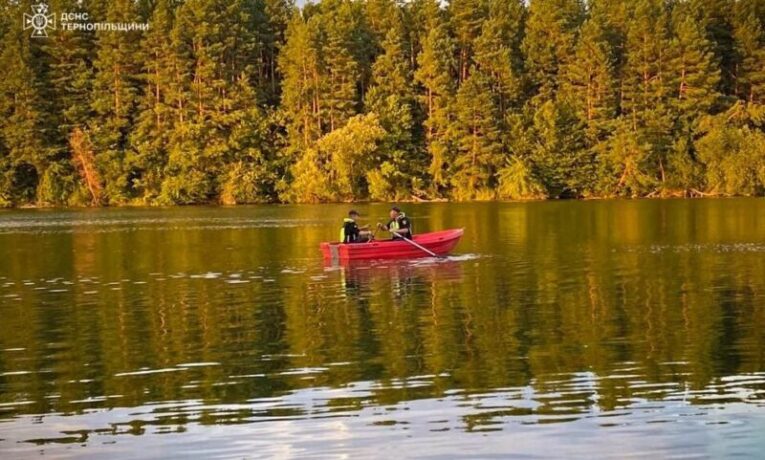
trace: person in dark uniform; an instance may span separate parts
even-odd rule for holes
[[[359,227],[356,220],[359,216],[358,211],[352,210],[348,212],[348,217],[344,219],[340,234],[340,243],[354,243],[369,241],[369,226],[367,225]]]
[[[402,238],[411,239],[413,233],[411,220],[397,207],[395,206],[390,209],[390,221],[385,225],[378,223],[378,228],[386,230],[390,232],[393,239],[397,239]]]

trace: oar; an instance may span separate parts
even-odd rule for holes
[[[431,256],[434,257],[439,258],[443,258],[446,256],[440,256],[410,239],[402,235],[398,234],[399,237],[405,241],[406,241],[417,248],[425,252]],[[397,232],[389,231],[393,234]]]

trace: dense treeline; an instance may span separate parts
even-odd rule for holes
[[[441,5],[435,0],[328,0],[298,8],[289,0],[51,0],[53,12],[86,12],[93,21],[149,22],[150,31],[113,32],[51,31],[49,39],[31,38],[21,19],[31,1],[4,2],[0,32],[0,205],[80,205],[234,203],[274,201],[308,202],[371,199],[527,199],[557,197],[761,194],[765,193],[765,0],[455,0]]]

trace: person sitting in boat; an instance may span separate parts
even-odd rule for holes
[[[352,210],[348,212],[348,217],[344,219],[340,234],[340,243],[355,243],[368,241],[370,238],[369,226],[367,225],[359,227],[356,220],[359,216],[359,212]]]
[[[378,222],[378,228],[386,230],[390,232],[392,236],[392,239],[398,239],[402,238],[411,239],[412,235],[413,235],[411,221],[398,207],[395,206],[390,209],[390,221],[384,225]]]

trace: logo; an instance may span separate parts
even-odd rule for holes
[[[146,31],[150,29],[150,23],[124,22],[91,22],[88,11],[76,11],[74,12],[64,12],[60,14],[60,20],[59,25],[61,30],[68,31],[122,32],[141,31]],[[56,19],[56,15],[49,11],[48,4],[41,2],[31,6],[31,14],[23,13],[23,24],[24,30],[32,29],[31,37],[36,38],[43,38],[48,37],[48,30],[54,30],[57,28]],[[78,2],[81,6],[81,0]]]
[[[55,18],[54,14],[48,14],[48,5],[39,2],[39,4],[31,6],[32,14],[24,13],[24,30],[33,29],[31,37],[38,38],[48,37],[47,29],[55,30]]]

